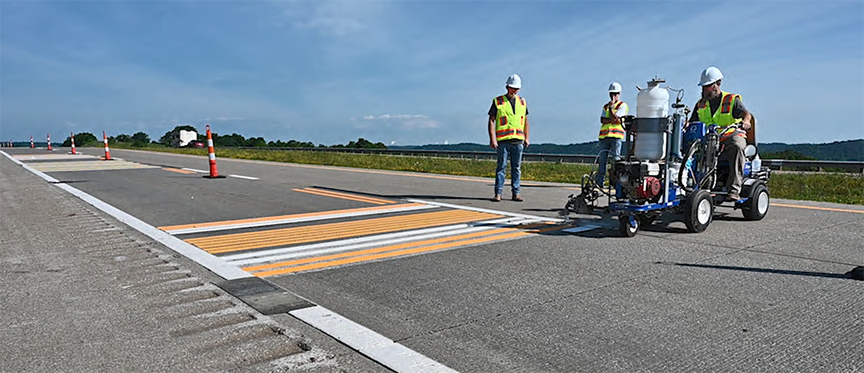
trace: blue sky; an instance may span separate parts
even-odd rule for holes
[[[659,75],[674,89],[684,88],[684,102],[691,107],[699,99],[698,76],[706,66],[718,66],[725,75],[722,89],[743,95],[745,104],[757,116],[759,142],[818,143],[864,138],[864,1],[424,1],[37,1],[0,2],[0,140],[42,140],[47,132],[60,142],[71,132],[130,134],[142,131],[157,139],[180,123],[203,129],[208,122],[216,133],[312,142],[316,144],[343,144],[358,138],[395,145],[468,142],[487,143],[486,113],[493,97],[504,93],[504,81],[510,73],[520,73],[530,113],[532,143],[570,144],[596,140],[600,113],[610,81],[622,82],[624,98],[635,115],[637,86]]]

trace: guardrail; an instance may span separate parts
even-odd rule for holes
[[[381,154],[403,156],[438,157],[468,159],[496,159],[496,153],[492,151],[465,151],[431,150],[387,149],[341,148],[294,148],[272,147],[237,147],[237,149],[306,151],[317,152],[334,152],[368,154]],[[762,164],[774,170],[816,170],[823,173],[826,169],[835,169],[860,173],[864,173],[864,161],[832,161],[810,160],[792,160],[762,159]],[[523,153],[523,161],[534,162],[577,163],[589,164],[595,162],[596,155],[553,154],[533,153]]]

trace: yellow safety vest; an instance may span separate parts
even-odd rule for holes
[[[613,138],[623,139],[625,135],[625,131],[621,123],[608,123],[602,125],[598,138],[601,140],[608,137]],[[611,110],[608,103],[604,106],[604,118],[610,118],[612,112],[617,112],[623,104],[625,107],[625,112],[629,110],[626,104],[622,101],[618,101]]]
[[[742,118],[734,118],[732,114],[732,108],[735,99],[741,97],[739,95],[721,91],[721,101],[720,108],[712,115],[710,104],[707,100],[701,98],[697,105],[696,109],[700,121],[706,124],[715,124],[721,127],[726,127],[732,124],[736,124],[741,122]],[[736,131],[732,128],[721,131],[721,141],[736,135],[747,138],[745,131]]]
[[[496,140],[499,141],[515,139],[524,140],[525,138],[524,130],[525,118],[527,114],[527,106],[524,98],[516,96],[515,105],[515,113],[506,95],[502,95],[495,98],[492,103],[497,107],[496,130]]]

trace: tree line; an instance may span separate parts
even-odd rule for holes
[[[327,146],[322,144],[315,145],[314,143],[291,140],[285,142],[281,140],[268,141],[261,137],[252,137],[246,138],[239,134],[221,135],[211,131],[211,136],[215,147],[260,147],[283,148],[327,148],[356,148],[387,149],[386,145],[380,142],[376,143],[360,138],[356,141],[351,141],[345,145],[340,144]],[[161,145],[170,147],[174,138],[178,135],[181,130],[197,132],[197,140],[206,144],[207,136],[201,133],[194,127],[189,125],[177,126],[172,130],[167,132],[158,140],[152,140],[145,132],[138,132],[132,135],[122,134],[108,137],[109,144],[116,143],[129,143],[134,147],[144,147],[148,145]],[[82,132],[74,135],[76,146],[93,146],[104,141],[87,132]],[[61,146],[71,146],[71,137],[67,137]]]

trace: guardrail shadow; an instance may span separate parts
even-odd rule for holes
[[[754,267],[727,266],[723,265],[715,265],[688,263],[670,262],[655,262],[655,264],[679,266],[684,267],[726,270],[748,272],[790,275],[829,278],[852,279],[851,271],[843,274],[823,272],[804,271],[762,268]]]

